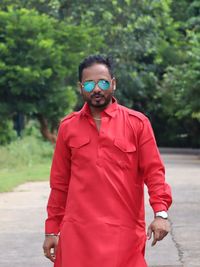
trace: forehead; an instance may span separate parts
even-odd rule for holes
[[[98,63],[91,65],[91,66],[84,69],[83,68],[82,77],[82,81],[87,80],[96,80],[104,78],[105,79],[110,79],[111,77],[111,76],[108,69],[106,65],[102,64],[97,64]]]

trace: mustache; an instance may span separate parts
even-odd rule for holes
[[[104,97],[102,96],[105,96],[101,93],[93,93],[91,96],[92,98],[98,96]]]

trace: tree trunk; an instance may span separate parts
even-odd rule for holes
[[[56,142],[57,136],[55,131],[52,132],[49,130],[48,123],[47,119],[41,114],[38,114],[37,116],[38,120],[40,123],[41,128],[40,129],[42,136],[49,141],[54,145]]]

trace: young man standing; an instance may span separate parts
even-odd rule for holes
[[[84,106],[79,112],[75,112],[63,119],[60,125],[52,164],[50,181],[51,189],[48,204],[48,217],[46,221],[46,236],[43,247],[45,256],[54,262],[54,267],[147,267],[144,257],[145,246],[146,240],[151,238],[153,232],[153,246],[158,241],[163,239],[169,231],[169,224],[167,218],[167,211],[172,202],[170,188],[166,183],[164,175],[164,167],[161,160],[150,123],[143,114],[119,105],[113,95],[116,88],[116,81],[113,74],[112,66],[109,59],[96,55],[85,59],[79,66],[79,81],[80,91],[85,102]],[[146,235],[144,216],[144,184],[147,185],[150,198],[150,203],[155,214],[155,218],[148,228],[148,232]]]

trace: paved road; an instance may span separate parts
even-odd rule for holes
[[[191,267],[200,266],[200,206],[200,160],[198,156],[180,155],[170,155],[164,154],[163,158],[166,165],[167,175],[167,180],[172,186],[174,199],[174,203],[170,211],[170,218],[172,226],[171,234],[164,240],[152,248],[148,241],[146,256],[148,265],[152,267],[180,267],[178,266]],[[28,183],[20,186],[13,191],[15,192],[0,194],[0,267],[49,267],[53,265],[42,255],[43,229],[43,224],[45,216],[45,212],[44,207],[46,203],[49,191],[47,182],[41,182],[37,183]],[[154,218],[151,210],[147,204],[146,214],[148,223]],[[149,204],[147,198],[145,203]]]

